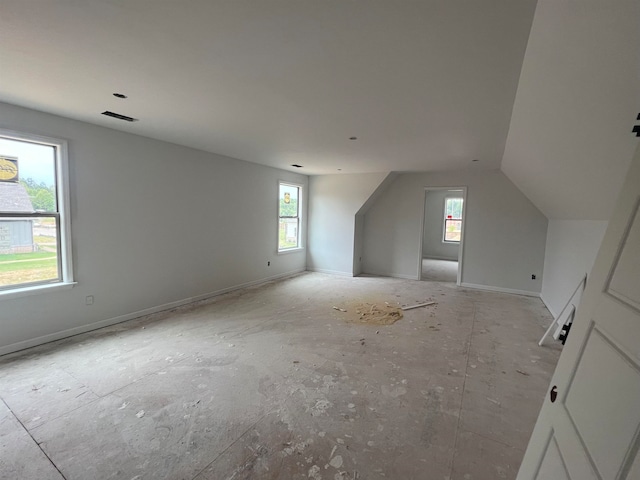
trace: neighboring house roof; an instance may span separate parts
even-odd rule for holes
[[[24,186],[20,183],[6,182],[0,182],[0,212],[35,212],[30,198]]]

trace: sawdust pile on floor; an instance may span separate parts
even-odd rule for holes
[[[346,310],[343,315],[347,321],[355,323],[378,325],[391,325],[403,317],[403,313],[399,305],[393,305],[385,302],[381,303],[354,302],[345,306],[343,310]]]

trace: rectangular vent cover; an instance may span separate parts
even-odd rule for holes
[[[104,115],[109,116],[118,119],[130,122],[134,122],[139,120],[137,119],[109,111],[105,111],[101,113]]]

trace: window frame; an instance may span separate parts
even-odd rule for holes
[[[453,244],[460,245],[462,239],[463,225],[462,221],[464,213],[464,195],[447,195],[444,199],[443,211],[443,215],[442,242],[446,244]],[[447,226],[447,221],[460,221],[460,240],[446,240]],[[460,210],[460,218],[447,218],[447,204],[449,200],[462,200],[462,207]]]
[[[73,276],[73,269],[71,235],[70,195],[69,188],[68,157],[68,145],[66,140],[31,133],[0,128],[0,138],[54,147],[55,156],[54,163],[55,171],[57,212],[36,212],[32,213],[14,212],[8,212],[0,213],[1,218],[10,218],[51,217],[55,218],[58,235],[59,247],[58,263],[59,273],[58,279],[26,283],[4,287],[0,291],[0,300],[21,297],[41,293],[48,293],[53,290],[72,288],[75,284]]]
[[[277,202],[277,218],[276,241],[276,250],[278,255],[291,253],[300,251],[304,249],[303,242],[302,228],[303,218],[302,212],[303,210],[303,191],[304,185],[298,183],[285,180],[278,180],[276,200]],[[298,190],[297,216],[280,216],[280,190],[281,186],[285,186],[297,188]],[[286,219],[289,218],[297,218],[297,246],[288,248],[280,248],[280,225],[281,219]]]

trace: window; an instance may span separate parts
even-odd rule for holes
[[[68,198],[66,181],[66,143],[55,139],[13,132],[0,129],[0,296],[38,287],[72,283],[70,236],[68,213]]]
[[[461,238],[462,222],[463,198],[457,197],[448,197],[445,199],[444,218],[444,227],[443,242],[452,242],[459,243]]]
[[[279,207],[278,252],[282,252],[299,248],[301,248],[300,226],[301,186],[280,182],[279,185]]]

